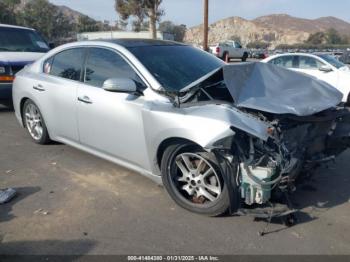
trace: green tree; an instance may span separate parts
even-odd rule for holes
[[[254,41],[256,42],[251,42],[247,44],[247,48],[252,49],[267,49],[270,45],[270,43],[258,41]]]
[[[159,24],[159,31],[163,32],[164,33],[169,33],[173,35],[174,36],[174,40],[179,42],[183,42],[185,34],[187,30],[187,29],[186,25],[182,24],[181,25],[177,25],[170,21],[164,21]]]
[[[73,25],[63,13],[55,6],[51,4],[46,0],[33,0],[27,3],[20,14],[18,14],[20,24],[25,26],[34,28],[39,31],[42,35],[51,41],[61,38],[66,37],[71,35],[74,29]]]
[[[149,29],[154,39],[157,37],[156,29],[156,25],[160,20],[160,18],[164,15],[164,11],[160,7],[162,0],[115,0],[115,8],[118,13],[123,21],[127,21],[131,17],[135,19],[132,21],[133,29],[136,31],[140,31],[145,20],[149,20]]]
[[[324,32],[315,32],[317,33],[310,34],[310,36],[308,38],[305,42],[305,43],[310,44],[316,45],[325,44],[323,43],[327,42],[326,35]]]
[[[16,6],[20,3],[20,0],[0,0],[0,23],[9,24],[17,24],[17,18],[16,20],[15,10]]]
[[[77,30],[79,33],[84,32],[90,32],[99,31],[100,26],[99,25],[95,20],[85,15],[81,15],[83,16],[79,16],[77,26]]]
[[[326,35],[327,43],[330,44],[342,44],[343,40],[342,42],[342,38],[341,36],[337,30],[333,28],[331,28],[327,30]]]

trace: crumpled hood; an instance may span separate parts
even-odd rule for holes
[[[241,63],[243,64],[228,65],[223,67],[223,71],[224,81],[230,93],[234,100],[234,104],[238,107],[253,109],[276,114],[291,114],[299,116],[305,116],[312,115],[337,105],[342,101],[343,94],[330,85],[313,77],[276,66],[262,63]]]
[[[0,52],[0,63],[3,64],[26,64],[31,63],[43,56],[46,53],[30,52]]]

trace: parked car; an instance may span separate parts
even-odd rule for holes
[[[15,26],[0,24],[0,103],[10,106],[12,105],[12,83],[16,73],[22,69],[26,65],[31,63],[40,57],[49,50],[49,47],[45,40],[33,29]]]
[[[268,63],[290,69],[295,71],[304,73],[318,78],[328,83],[336,88],[343,93],[343,102],[350,102],[350,71],[349,67],[344,64],[331,55],[322,53],[307,54],[303,53],[291,53],[289,54],[282,54],[269,57],[261,62]]]
[[[58,47],[18,73],[14,82],[13,97],[16,117],[36,143],[45,144],[53,140],[67,144],[136,171],[164,185],[167,191],[177,204],[191,211],[212,216],[221,214],[228,210],[232,213],[257,207],[271,208],[269,203],[279,201],[289,207],[285,196],[294,190],[294,183],[302,170],[306,173],[322,162],[332,159],[350,146],[350,112],[346,109],[337,107],[343,96],[340,92],[326,83],[295,72],[267,64],[251,63],[228,65],[215,57],[197,48],[174,42],[145,39],[121,39],[119,40],[78,42]],[[293,211],[270,210],[267,214],[280,215]]]
[[[348,64],[349,66],[350,62],[350,51],[344,51],[342,55],[339,59],[339,61],[340,61],[345,64]]]
[[[268,57],[269,56],[267,51],[261,50],[257,50],[253,52],[252,57],[252,58],[257,59],[264,59]]]
[[[231,58],[232,59],[240,59],[244,62],[248,58],[249,52],[247,49],[243,48],[239,42],[235,41],[224,41],[226,42],[218,43],[217,45],[210,47],[210,52],[219,58],[227,62],[229,62]]]

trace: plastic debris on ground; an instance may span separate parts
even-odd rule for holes
[[[14,189],[10,188],[4,190],[0,190],[0,204],[4,204],[8,202],[16,196],[16,191]]]

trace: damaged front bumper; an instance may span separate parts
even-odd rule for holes
[[[271,127],[268,131],[270,135],[266,141],[233,127],[235,134],[231,137],[216,144],[217,147],[212,149],[220,165],[225,181],[229,188],[231,204],[231,213],[241,212],[246,213],[255,208],[265,210],[262,215],[270,214],[269,208],[262,208],[283,203],[287,208],[273,214],[276,216],[285,215],[295,211],[288,202],[285,196],[294,191],[296,182],[303,174],[311,172],[322,163],[332,161],[341,153],[350,147],[350,111],[346,107],[327,110],[313,116],[299,117],[288,115],[267,115],[266,121],[269,121]]]

